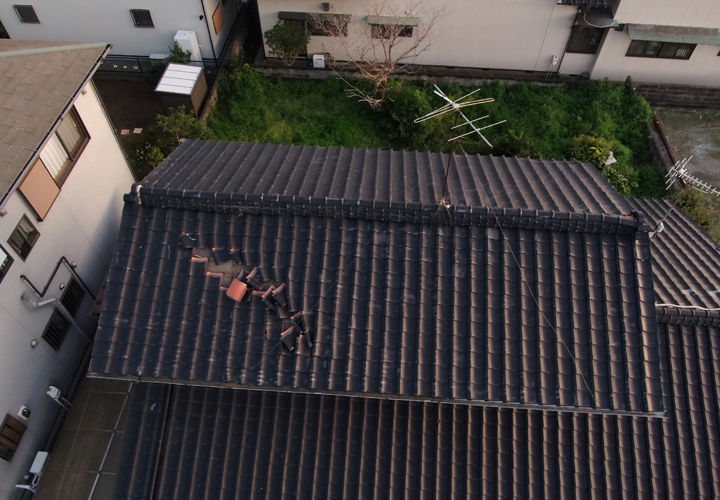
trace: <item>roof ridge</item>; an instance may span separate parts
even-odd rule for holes
[[[81,44],[74,44],[55,46],[40,47],[7,51],[0,51],[0,57],[5,57],[20,56],[41,54],[45,53],[66,51],[90,49],[93,48],[104,48],[111,44],[105,43],[83,43]]]
[[[657,323],[679,324],[684,325],[720,326],[720,310],[714,309],[714,310],[691,306],[656,304]]]
[[[568,231],[588,233],[615,233],[628,234],[648,230],[641,213],[618,215],[518,208],[478,207],[459,205],[445,205],[367,200],[350,200],[326,197],[311,197],[282,195],[213,193],[193,190],[144,187],[140,184],[134,184],[132,194],[126,195],[126,201],[135,201],[141,205],[214,212],[269,215],[308,216],[388,221],[437,225],[483,226]]]

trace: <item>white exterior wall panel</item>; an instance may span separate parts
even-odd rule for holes
[[[407,63],[420,64],[502,69],[546,71],[550,68],[553,55],[561,56],[564,51],[577,10],[576,7],[559,5],[553,0],[448,0],[443,2],[445,15],[433,28],[434,41],[429,50]],[[322,13],[320,3],[309,0],[259,0],[259,8],[262,31],[268,31],[277,21],[279,11],[313,13]],[[353,15],[349,30],[369,29],[366,18],[368,12],[363,3],[346,0],[332,2],[331,13]],[[312,36],[307,53],[329,52],[337,59],[347,59],[328,37]],[[265,44],[265,54],[269,56],[269,48]],[[429,3],[431,9],[435,4]]]
[[[720,27],[720,2],[716,0],[621,0],[615,13],[615,19],[622,23],[626,23],[694,27]]]
[[[609,29],[590,77],[596,79],[607,78],[614,81],[624,81],[629,75],[637,82],[696,85],[703,86],[720,86],[720,58],[717,54],[720,47],[709,45],[698,45],[689,60],[682,60],[655,58],[627,57],[626,54],[631,41],[627,32],[619,32]]]
[[[145,0],[141,2],[131,2],[111,0],[33,0],[31,3],[41,24],[21,23],[10,2],[0,3],[0,19],[12,39],[90,42],[103,42],[112,44],[111,54],[144,56],[155,53],[168,53],[173,44],[174,35],[179,30],[195,31],[203,58],[213,58],[213,51],[210,44],[211,36],[217,55],[229,32],[238,8],[238,0],[229,0],[223,7],[221,0]],[[129,9],[149,9],[155,28],[135,27]],[[215,34],[212,22],[212,14],[219,4],[225,13],[223,28],[219,34]]]
[[[15,494],[14,484],[28,470],[36,451],[41,448],[60,407],[44,394],[48,386],[55,385],[65,391],[70,385],[88,345],[81,331],[72,327],[58,352],[40,338],[53,311],[53,305],[33,309],[21,300],[21,295],[31,289],[19,279],[25,274],[35,286],[42,289],[48,281],[59,259],[63,256],[77,264],[76,272],[96,295],[108,269],[123,205],[122,195],[130,190],[133,178],[92,84],[85,86],[86,94],[78,97],[74,105],[90,136],[89,141],[61,189],[60,193],[44,220],[37,221],[34,213],[19,191],[13,192],[3,207],[8,213],[0,219],[0,243],[15,261],[0,284],[0,337],[3,343],[0,355],[0,417],[8,413],[15,415],[23,404],[32,410],[27,430],[11,462],[0,460],[0,491]],[[40,236],[24,262],[8,245],[7,240],[24,213],[39,231]],[[72,273],[62,265],[50,285],[44,299],[61,297],[60,283],[67,284]],[[87,294],[81,310],[76,316],[79,324],[88,329],[87,318],[93,300]],[[36,348],[29,346],[32,339],[39,341]]]

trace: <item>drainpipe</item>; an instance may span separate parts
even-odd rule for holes
[[[69,262],[65,256],[62,256],[56,265],[47,283],[41,293],[35,286],[25,275],[21,275],[20,279],[31,287],[36,294],[41,298],[43,298],[56,274],[61,264],[64,263],[71,273],[80,283],[95,301],[96,300],[96,296],[89,288],[76,271],[74,263]]]
[[[204,0],[200,0],[201,5],[206,26],[209,38],[209,40],[213,56],[214,61],[217,62],[217,57],[214,48],[214,44],[213,44],[211,32],[209,26],[207,12],[204,5]]]

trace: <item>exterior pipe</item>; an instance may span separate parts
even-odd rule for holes
[[[37,295],[42,298],[48,290],[50,285],[61,265],[64,263],[73,275],[81,284],[94,300],[96,300],[96,296],[90,289],[78,274],[65,256],[62,256],[56,265],[56,266],[41,293],[38,289],[25,275],[21,275],[20,279],[30,286]]]

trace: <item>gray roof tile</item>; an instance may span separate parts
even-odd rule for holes
[[[419,153],[187,142],[127,197],[117,250],[112,264],[90,370],[104,376],[129,376],[160,380],[438,400],[491,405],[517,405],[585,411],[662,412],[655,323],[642,320],[654,314],[654,304],[639,295],[653,286],[649,259],[636,259],[650,244],[642,224],[633,216],[552,212],[594,206],[616,215],[629,207],[590,166],[574,163],[466,156],[451,186],[449,200],[508,203],[494,213],[476,206],[452,206],[439,211],[434,199],[393,180],[443,166],[440,156]],[[261,268],[264,288],[287,283],[288,312],[271,312],[259,294],[239,303],[227,297],[217,281],[210,261],[193,257],[198,251],[178,245],[183,231],[197,240],[198,249],[227,248],[242,251],[243,263],[233,273]],[[291,313],[308,311],[313,345],[300,340],[292,353],[282,347],[280,336]],[[550,172],[559,178],[544,184],[563,187],[563,199],[536,192],[533,200],[510,185],[529,184]],[[332,190],[339,178],[353,178],[359,183]],[[189,180],[216,191],[189,190]],[[586,186],[582,197],[569,194],[572,186]],[[342,177],[329,167],[332,158],[343,171]],[[377,199],[352,198],[366,192]],[[478,193],[481,182],[490,197]]]

